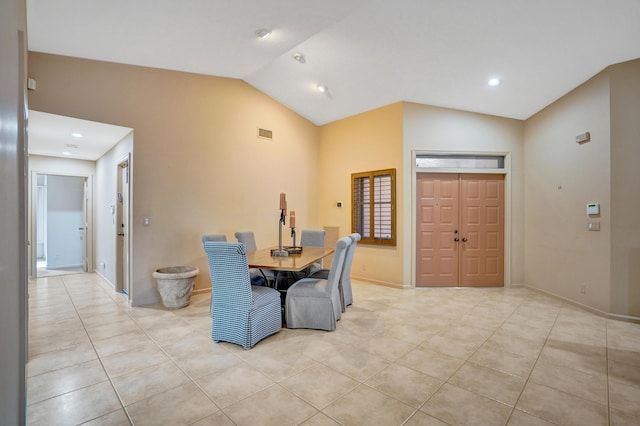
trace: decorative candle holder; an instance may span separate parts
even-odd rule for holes
[[[282,227],[285,223],[285,209],[281,209],[281,213],[279,221],[279,240],[278,249],[272,249],[271,252],[271,256],[284,257],[288,257],[289,253],[287,250],[283,249],[282,242]]]
[[[291,255],[297,254],[301,254],[302,252],[302,247],[298,246],[296,246],[296,234],[295,227],[291,227],[291,234],[293,241],[293,246],[285,246],[284,249]]]

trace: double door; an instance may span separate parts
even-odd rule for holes
[[[495,174],[417,173],[417,184],[416,287],[494,286],[504,286],[504,175]]]

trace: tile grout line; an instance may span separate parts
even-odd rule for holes
[[[532,374],[546,345],[550,335],[560,315],[562,309],[563,303],[558,310],[555,316],[553,323],[546,334],[544,342],[526,378],[523,386],[518,395],[511,411],[507,419],[506,425],[510,421],[513,414],[519,401],[523,394],[526,387],[530,380]],[[533,416],[539,419],[540,417],[532,413],[526,413]],[[551,423],[548,419],[541,419],[545,421],[549,421]]]
[[[440,384],[427,400],[425,400],[417,410],[416,412],[421,410],[444,386],[444,385],[449,383],[449,381],[467,362],[471,362],[470,359],[496,332],[506,321],[513,313],[518,307],[522,305],[526,299],[526,297],[512,310],[511,314],[500,323],[500,326],[496,327],[494,331],[479,345],[449,377]],[[484,395],[481,395],[463,388],[461,389],[468,391],[477,395],[494,401],[508,406],[508,404],[504,404],[503,402],[495,400]],[[430,414],[424,413],[438,420],[448,424],[445,420],[438,418]],[[507,419],[507,423],[515,407],[515,403],[511,412]],[[478,307],[483,301],[478,301],[474,307]],[[424,341],[428,341],[432,336]],[[455,385],[451,386],[459,387]],[[411,419],[411,416],[407,420]],[[421,346],[422,344],[418,345]]]
[[[177,368],[186,376],[193,385],[197,387],[214,406],[230,421],[235,424],[224,411],[205,391],[189,373],[177,363],[177,360],[167,352],[157,340],[151,335],[147,331],[137,320],[137,318],[132,316],[127,312],[125,312],[129,317],[154,344],[173,364]],[[179,315],[175,314],[174,312],[168,311],[175,317],[180,319],[180,321],[185,323],[190,329],[199,334],[202,332]],[[178,385],[168,389],[167,389],[155,395],[162,394],[184,385]],[[245,362],[234,353],[225,347],[224,349],[229,353],[243,362]],[[203,419],[197,419],[191,424],[196,423]],[[128,416],[129,416],[128,412],[124,406]]]
[[[66,280],[63,277],[63,284],[76,313],[78,317],[82,324],[83,328],[89,339],[91,345],[102,368],[106,377],[118,400],[125,415],[132,426],[134,425],[133,421],[125,407],[122,399],[113,382],[111,377],[108,373],[96,348],[92,339],[87,330],[85,323],[82,318],[77,308],[76,303],[71,295],[67,286]],[[111,413],[106,413],[96,418],[97,419]],[[101,287],[100,291],[104,291]],[[95,420],[95,419],[91,419],[87,421]]]

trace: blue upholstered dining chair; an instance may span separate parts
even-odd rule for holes
[[[345,259],[339,283],[339,291],[341,302],[341,309],[343,313],[349,305],[353,304],[353,298],[351,281],[350,277],[353,260],[357,243],[361,238],[360,233],[353,233],[348,236],[352,241],[348,247],[345,255]],[[330,271],[327,269],[323,269],[311,275],[311,278],[316,278],[327,279]]]
[[[226,242],[227,241],[226,236],[227,235],[221,234],[203,234],[201,238],[203,244],[208,241]],[[212,313],[213,307],[213,297],[211,300],[210,310]]]
[[[216,342],[224,341],[241,345],[248,350],[261,340],[280,331],[282,325],[280,293],[276,290],[263,286],[251,286],[245,244],[232,242],[204,242],[203,246],[207,255],[212,284],[212,339]]]
[[[341,304],[338,289],[338,285],[344,262],[347,247],[351,244],[351,239],[343,236],[337,243],[331,268],[327,279],[309,278],[304,278],[294,283],[288,290],[285,305],[285,311],[287,328],[306,328],[333,331],[336,327],[336,321],[341,318]]]
[[[250,271],[251,282],[254,283],[264,280],[266,284],[271,286],[275,283],[276,277],[274,271],[268,269],[250,268],[249,273]],[[244,244],[248,254],[257,251],[257,247],[254,234],[252,231],[239,231],[234,234],[238,242]]]

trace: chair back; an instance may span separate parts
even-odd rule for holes
[[[244,244],[246,248],[246,253],[251,253],[257,251],[257,248],[253,231],[239,231],[235,232],[235,236],[238,242]]]
[[[361,239],[361,235],[358,233],[353,233],[348,236],[351,240],[351,243],[347,249],[346,255],[341,277],[341,281],[344,283],[346,280],[350,284],[350,273],[353,260],[357,243]]]
[[[303,229],[301,232],[300,245],[303,247],[311,246],[320,247],[324,247],[324,244],[326,232],[325,230],[315,230]]]
[[[337,242],[332,263],[327,280],[326,292],[330,294],[338,289],[338,285],[342,272],[347,249],[351,244],[352,240],[348,236],[339,239]]]
[[[204,249],[207,255],[212,284],[212,303],[215,309],[215,304],[233,304],[240,310],[249,310],[253,302],[249,273],[246,248],[243,243],[225,242],[212,242],[203,242]]]
[[[204,243],[208,241],[227,242],[226,235],[222,234],[205,234],[203,235],[202,236],[202,242]]]

